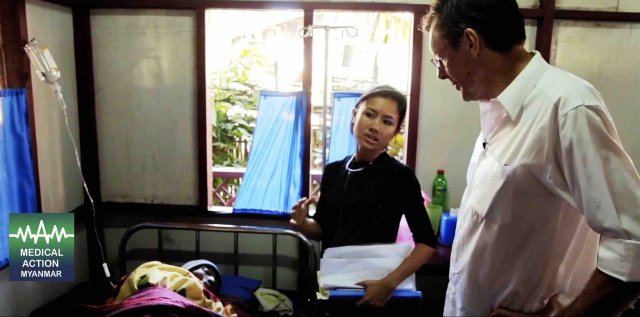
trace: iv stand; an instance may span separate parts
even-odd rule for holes
[[[326,167],[327,151],[327,116],[328,100],[329,82],[328,78],[329,72],[329,34],[332,29],[341,29],[348,35],[351,37],[356,37],[358,33],[357,27],[349,26],[340,26],[318,25],[314,25],[312,24],[300,29],[299,34],[302,38],[313,37],[313,29],[324,29],[325,33],[325,54],[324,59],[325,63],[324,76],[324,90],[322,114],[322,167]]]

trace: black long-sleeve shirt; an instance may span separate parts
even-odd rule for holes
[[[404,213],[415,242],[436,248],[436,239],[424,205],[419,182],[411,169],[384,152],[369,164],[357,166],[352,162],[351,169],[363,169],[358,171],[349,171],[346,167],[350,157],[328,164],[324,171],[320,189],[321,193],[314,218],[322,229],[323,250],[330,247],[379,243],[392,243],[396,241],[400,220]]]

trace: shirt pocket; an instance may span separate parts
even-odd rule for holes
[[[495,224],[502,224],[511,222],[511,216],[513,189],[513,183],[508,181],[510,176],[514,170],[513,166],[502,164],[484,152],[479,159],[476,171],[471,184],[471,192],[468,201],[469,206],[478,217],[482,220],[490,221]]]

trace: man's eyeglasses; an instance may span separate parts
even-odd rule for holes
[[[436,59],[432,58],[430,61],[436,68],[441,69],[444,65],[443,60],[441,59]]]

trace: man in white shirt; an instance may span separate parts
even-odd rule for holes
[[[481,128],[467,172],[467,187],[463,195],[451,259],[450,276],[444,315],[486,315],[515,316],[524,314],[571,316],[600,316],[613,315],[640,294],[640,176],[622,145],[602,97],[589,83],[567,72],[550,65],[536,52],[529,52],[524,47],[525,36],[524,21],[515,0],[435,0],[423,22],[424,31],[429,32],[433,64],[438,68],[438,78],[450,80],[465,101],[478,100],[480,104]]]

